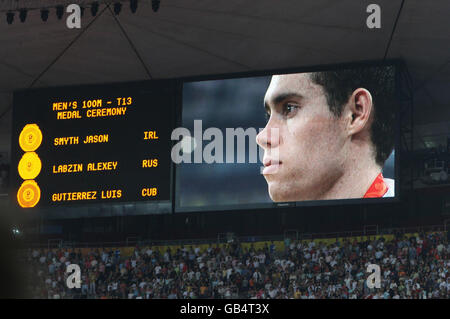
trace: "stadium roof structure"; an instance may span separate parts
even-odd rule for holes
[[[6,145],[5,136],[10,134],[12,91],[19,89],[80,84],[118,82],[240,72],[397,58],[404,59],[412,78],[415,98],[417,124],[427,124],[450,118],[450,103],[448,95],[450,91],[450,26],[448,22],[450,0],[425,1],[417,0],[340,0],[231,0],[225,1],[203,0],[161,0],[159,11],[153,12],[151,0],[140,0],[136,14],[131,13],[127,1],[122,1],[123,6],[119,15],[114,14],[113,5],[107,6],[101,0],[97,15],[93,17],[88,9],[84,12],[81,29],[67,29],[65,18],[57,20],[54,7],[58,4],[89,3],[93,1],[63,0],[20,0],[14,1],[0,0],[0,150]],[[366,24],[367,6],[376,2],[381,8],[381,29],[369,29]],[[26,21],[21,24],[17,13],[11,26],[6,23],[6,11],[22,7],[29,8]],[[41,21],[40,12],[41,7],[51,7],[48,22]]]

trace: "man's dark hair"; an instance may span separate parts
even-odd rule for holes
[[[374,118],[371,128],[371,140],[375,147],[376,157],[375,155],[376,163],[382,166],[391,153],[394,147],[395,103],[395,68],[392,66],[374,66],[370,67],[364,67],[312,73],[311,78],[313,82],[323,87],[330,110],[336,117],[340,116],[344,107],[354,90],[358,88],[366,88],[372,95]]]

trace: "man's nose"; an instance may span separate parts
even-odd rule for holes
[[[278,146],[279,142],[279,129],[275,127],[266,126],[256,137],[256,141],[258,145],[265,149],[267,148],[274,147]]]

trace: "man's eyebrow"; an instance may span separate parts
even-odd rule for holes
[[[276,96],[272,97],[271,101],[268,103],[269,102],[265,101],[264,106],[266,110],[270,110],[270,108],[269,104],[276,105],[282,102],[287,99],[292,98],[296,98],[301,99],[299,98],[304,98],[304,96],[296,92],[285,92],[283,93],[277,94]]]

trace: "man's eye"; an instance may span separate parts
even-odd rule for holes
[[[293,104],[288,103],[283,106],[283,115],[287,116],[290,115],[298,109],[298,106]]]

